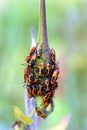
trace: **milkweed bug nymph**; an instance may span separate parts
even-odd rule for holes
[[[32,93],[33,97],[35,97],[37,93],[36,86],[34,85],[32,85]]]
[[[29,98],[32,98],[33,97],[32,93],[27,92],[29,93],[28,94]]]
[[[34,48],[31,48],[30,52],[30,56],[32,56],[32,53],[33,55],[36,49],[36,47],[32,47]]]
[[[28,71],[29,75],[32,75],[33,76],[34,71],[31,66],[28,66]]]
[[[39,85],[38,94],[40,96],[44,95],[43,94],[43,85]]]
[[[46,91],[49,91],[50,90],[49,86],[50,82],[49,79],[46,79],[45,81]]]
[[[49,93],[46,94],[43,99],[44,103],[44,106],[45,108],[51,103],[53,95],[50,91]]]
[[[58,82],[54,82],[53,87],[56,89],[58,86]]]
[[[37,83],[38,81],[38,79],[34,78],[33,83]]]
[[[30,77],[27,77],[26,81],[28,81],[28,83],[32,83],[34,79],[35,78],[31,75],[28,76]]]
[[[52,98],[49,98],[48,100],[44,102],[44,106],[45,108],[48,107],[49,103],[50,104],[52,100]]]
[[[41,49],[40,45],[38,43],[36,46],[37,53],[37,57],[40,57]]]
[[[27,88],[26,86],[28,93],[28,95],[31,99],[33,97],[32,92],[32,88],[30,84],[28,86],[27,84]]]
[[[58,78],[59,73],[59,69],[55,69],[52,76],[51,80],[51,84],[53,84]]]
[[[24,75],[27,75],[28,77],[28,68],[25,68],[24,71]]]
[[[59,70],[59,67],[57,63],[54,65],[54,70],[57,69]]]
[[[33,54],[31,58],[31,60],[30,60],[28,65],[31,66],[35,63],[37,56],[36,54]]]
[[[54,82],[51,89],[52,94],[54,94],[57,87],[58,87],[58,83],[56,82]]]
[[[51,64],[55,64],[55,51],[52,47],[52,49],[50,49],[51,60]]]
[[[26,77],[28,77],[28,68],[25,68],[24,71],[24,82],[26,82]]]
[[[48,63],[46,66],[46,76],[50,76],[51,72],[52,72],[52,68],[51,64]]]
[[[28,64],[31,59],[31,56],[28,55],[26,58],[26,61]]]
[[[38,115],[39,116],[43,118],[46,118],[47,116],[44,112],[40,111],[37,107],[36,110],[36,111]]]
[[[37,83],[39,81],[33,77],[35,76],[29,75],[30,76],[26,78],[26,81],[28,81],[28,83]]]
[[[44,68],[44,63],[42,62],[38,64],[38,76],[42,76],[42,75]]]
[[[45,102],[49,100],[51,97],[52,99],[53,94],[51,92],[47,93],[43,98],[44,103]]]
[[[30,94],[32,92],[32,88],[30,83],[28,83],[28,85],[26,87]]]

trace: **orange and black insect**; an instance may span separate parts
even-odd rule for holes
[[[34,77],[31,75],[29,75],[26,79],[26,80],[28,83],[32,83],[34,81]]]
[[[52,68],[51,64],[48,63],[46,66],[46,76],[50,76],[51,72],[52,72]]]
[[[59,73],[59,69],[55,69],[52,76],[51,80],[51,84],[55,84],[54,83],[58,78]]]
[[[41,48],[39,44],[36,45],[37,57],[40,57],[41,52]]]
[[[32,47],[34,48],[31,48],[30,52],[30,56],[32,56],[34,53],[36,49],[36,47]]]
[[[50,103],[51,103],[53,95],[50,91],[49,93],[46,94],[43,99],[45,109]]]
[[[29,54],[26,58],[26,61],[28,64],[31,59],[31,56]]]
[[[40,111],[37,107],[36,110],[36,111],[38,115],[39,116],[43,118],[46,118],[47,116],[44,112]]]
[[[29,75],[32,75],[33,77],[34,69],[33,71],[32,66],[28,66],[28,71]]]
[[[32,85],[32,93],[33,97],[35,97],[37,93],[36,86],[34,85]]]
[[[45,108],[48,107],[49,103],[50,104],[52,100],[52,98],[49,98],[48,100],[44,102],[44,106]]]
[[[56,89],[58,86],[58,82],[54,82],[51,88],[52,95],[53,94],[54,94]]]
[[[43,62],[41,62],[37,65],[40,56],[42,59],[41,54],[43,53],[41,49],[41,47],[38,43],[36,46],[36,47],[31,48],[30,53],[31,54],[26,57],[26,61],[28,64],[26,69],[25,67],[24,74],[24,81],[26,85],[26,90],[27,88],[28,95],[30,98],[34,97],[38,95],[38,96],[42,96],[43,100],[42,98],[43,102],[42,102],[44,105],[44,111],[40,111],[43,109],[40,110],[37,106],[36,109],[36,111],[38,115],[39,116],[43,118],[46,118],[50,111],[46,111],[46,109],[49,105],[50,104],[53,109],[52,102],[53,102],[53,98],[55,91],[58,86],[58,83],[55,81],[58,79],[59,73],[59,67],[56,62],[56,58],[55,51],[52,47],[52,49],[50,49],[49,53],[50,57],[49,59],[49,63],[46,64],[43,58],[41,61]]]
[[[43,90],[43,85],[39,85],[38,94],[40,96],[44,95],[43,94],[44,88]]]
[[[44,63],[42,62],[38,64],[38,76],[42,76],[44,68]]]
[[[48,92],[50,90],[49,85],[50,85],[50,81],[51,80],[47,79],[45,81],[45,87],[46,87],[45,91]]]
[[[37,83],[39,81],[33,77],[35,76],[29,75],[26,79],[27,82],[30,83]]]
[[[55,51],[52,47],[52,49],[50,49],[51,60],[51,64],[55,64]]]
[[[24,81],[25,83],[28,76],[28,68],[25,68],[24,71]]]
[[[43,101],[46,102],[53,97],[53,94],[51,92],[47,93],[43,98]]]
[[[35,54],[32,55],[31,60],[30,59],[28,66],[29,64],[29,67],[33,65],[35,63],[37,56],[36,52]]]
[[[34,78],[33,83],[37,83],[38,81],[38,79]]]
[[[30,84],[29,83],[26,87],[28,92],[28,95],[31,99],[33,97],[32,92],[32,88]]]
[[[59,67],[57,63],[54,65],[54,70],[57,69],[59,70]]]

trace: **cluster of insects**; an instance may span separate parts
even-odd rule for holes
[[[27,88],[29,98],[30,98],[34,97],[38,95],[39,96],[43,96],[44,109],[45,108],[47,108],[49,104],[51,104],[53,100],[53,98],[55,91],[58,86],[58,82],[57,81],[59,74],[59,67],[57,63],[56,64],[55,50],[53,48],[49,50],[49,56],[50,54],[49,63],[46,64],[44,60],[41,60],[42,54],[43,53],[40,45],[38,44],[37,43],[36,47],[31,48],[30,53],[26,58],[27,66],[24,70],[24,81],[26,85],[26,90]],[[43,112],[37,107],[36,106],[36,111],[39,116],[43,118],[46,118],[47,114]]]

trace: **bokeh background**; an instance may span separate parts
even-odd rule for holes
[[[58,90],[57,90],[54,98],[55,108],[53,113],[45,120],[41,121],[39,128],[41,130],[50,130],[51,126],[55,129],[55,127],[66,115],[71,114],[72,118],[68,127],[67,130],[87,130],[87,79],[87,22],[87,0],[46,0],[47,4],[47,19],[48,29],[49,41],[50,47],[53,47],[56,51],[56,57],[60,67],[59,86]],[[31,40],[31,36],[30,31],[32,27],[35,29],[35,36],[37,41],[39,26],[39,0],[0,0],[0,130],[9,130],[14,122],[15,118],[14,117],[13,106],[15,105],[19,107],[23,112],[25,111],[24,102],[24,97],[23,76],[24,68],[21,64],[25,63],[25,58],[29,51]]]

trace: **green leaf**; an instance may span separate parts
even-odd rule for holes
[[[21,122],[22,122],[26,125],[32,124],[34,121],[33,119],[23,114],[21,110],[16,106],[14,106],[14,113],[15,117],[21,120]]]

